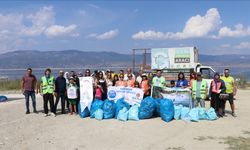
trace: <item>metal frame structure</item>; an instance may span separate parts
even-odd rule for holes
[[[146,56],[147,57],[146,55],[148,54],[148,51],[151,52],[151,48],[142,48],[140,49],[132,49],[132,54],[133,52],[132,56],[132,60],[133,64],[132,62],[133,68],[133,72],[135,69],[135,60],[136,58],[135,57],[136,51],[144,51],[144,52],[143,56],[144,54],[143,62],[143,68],[145,68],[147,60]]]

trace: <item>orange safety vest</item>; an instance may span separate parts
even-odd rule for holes
[[[220,91],[221,86],[221,82],[217,82],[217,86],[216,88],[216,84],[214,80],[212,82],[212,92],[217,93],[218,93],[219,89]]]
[[[132,87],[133,89],[135,82],[135,80],[133,78],[132,80],[128,80],[127,83],[128,87]]]
[[[148,80],[145,80],[141,82],[141,87],[144,91],[144,94],[147,95],[149,94],[149,87]]]

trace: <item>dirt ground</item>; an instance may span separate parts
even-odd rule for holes
[[[228,149],[250,149],[250,116],[250,104],[249,100],[250,90],[239,90],[235,100],[237,117],[235,118],[230,115],[230,108],[228,102],[226,107],[228,111],[228,116],[214,121],[187,122],[180,120],[174,120],[169,123],[164,122],[159,118],[155,118],[146,120],[122,122],[114,119],[98,121],[94,119],[87,118],[83,119],[76,115],[71,116],[67,114],[54,117],[43,117],[42,108],[42,98],[37,95],[37,106],[40,114],[25,114],[25,103],[23,95],[19,94],[7,94],[10,100],[8,102],[0,103],[0,150],[29,150],[33,149],[44,150],[83,150],[87,149],[94,150],[128,150],[126,149],[135,150],[196,150],[211,149],[215,150]],[[208,107],[209,102],[205,103]]]

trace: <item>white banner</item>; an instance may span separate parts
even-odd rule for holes
[[[131,105],[135,105],[134,104],[140,105],[141,102],[143,98],[144,93],[142,89],[137,88],[123,87],[117,87],[111,86],[109,87],[108,88],[108,99],[111,100],[115,100],[115,101],[121,98],[125,98],[123,99]]]
[[[160,94],[164,97],[162,98],[166,98],[172,100],[175,105],[177,105],[181,104],[185,106],[190,106],[192,102],[192,97],[190,91],[190,89],[186,88],[185,89],[179,88],[164,88],[162,93]]]
[[[82,113],[87,106],[90,111],[92,100],[93,102],[93,81],[92,77],[81,77],[79,78],[80,86],[80,100],[81,112],[82,110]]]

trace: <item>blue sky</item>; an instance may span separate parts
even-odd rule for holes
[[[200,49],[200,53],[207,54],[250,54],[250,2],[246,1],[230,1],[226,2],[218,1],[148,1],[65,1],[33,1],[29,0],[9,1],[0,1],[0,52],[2,53],[17,50],[56,50],[75,49],[87,51],[112,51],[122,53],[131,53],[131,49],[136,48],[178,47],[183,46],[195,46]]]

